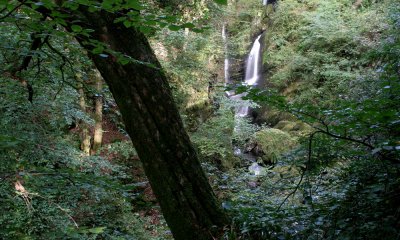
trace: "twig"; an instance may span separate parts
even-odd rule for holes
[[[1,17],[0,16],[0,20],[2,20],[8,17],[15,11],[23,5],[24,5],[27,0],[23,0],[25,1],[20,1],[22,2],[15,7],[9,12],[5,15]],[[5,11],[8,8],[5,8],[1,10],[1,13]]]
[[[311,164],[312,150],[312,142],[315,135],[321,131],[316,131],[311,134],[309,138],[308,151],[308,158],[306,167],[302,172],[301,177],[295,188],[292,192],[288,194],[281,204],[279,206],[277,210],[278,211],[280,210],[284,203],[288,200],[290,196],[294,195],[297,191],[304,178],[305,172],[309,169]]]
[[[17,73],[22,71],[23,70],[27,70],[29,65],[33,58],[33,57],[32,53],[38,49],[42,48],[43,43],[41,37],[36,36],[40,34],[36,33],[32,33],[31,36],[33,40],[31,43],[31,48],[30,46],[29,54],[25,56],[20,65],[15,67],[10,71],[11,77],[21,82],[21,84],[27,88],[28,92],[28,101],[32,103],[33,99],[33,95],[34,93],[32,85],[26,80],[17,76]],[[44,16],[40,19],[43,21],[47,18]],[[20,5],[24,4],[25,1],[22,1]],[[47,35],[44,40],[45,42],[48,37]]]
[[[35,196],[36,196],[45,200],[49,203],[54,205],[61,211],[72,221],[76,228],[79,228],[79,226],[72,216],[63,208],[58,204],[53,201],[46,198],[36,193],[30,193]]]
[[[301,182],[302,183],[306,170],[305,169],[302,173],[300,180],[297,184],[294,190],[286,196],[286,198],[282,201],[277,210],[277,211],[281,211],[280,210],[283,205],[288,199],[291,196],[295,194],[300,186]]]

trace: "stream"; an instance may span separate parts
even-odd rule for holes
[[[242,84],[246,86],[255,87],[258,85],[261,78],[262,66],[262,49],[261,38],[264,33],[260,33],[254,41],[251,49],[246,61],[245,66],[245,77]],[[256,175],[260,175],[263,171],[264,167],[260,166],[257,162],[257,156],[256,156],[249,152],[250,153],[245,152],[242,148],[242,146],[234,146],[233,152],[235,156],[239,157],[243,162],[250,164],[249,170],[252,174]],[[228,36],[226,30],[226,26],[227,25],[223,24],[222,31],[222,37],[224,45],[225,55],[224,68],[225,85],[231,84],[229,73],[229,67],[228,40]],[[235,121],[236,123],[242,119],[239,118],[243,118],[248,116],[250,112],[250,107],[244,100],[241,106],[236,107],[235,112]],[[236,94],[232,91],[227,91],[226,94],[228,98],[240,101],[247,93]],[[237,131],[237,124],[235,124],[235,131]]]

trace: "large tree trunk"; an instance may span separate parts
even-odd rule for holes
[[[196,153],[185,130],[172,96],[166,77],[145,36],[134,28],[127,29],[121,24],[114,24],[115,14],[100,12],[91,13],[85,9],[81,8],[73,20],[81,19],[83,27],[88,27],[94,30],[90,38],[106,44],[112,49],[140,61],[150,63],[155,66],[137,63],[121,64],[115,56],[103,57],[105,55],[89,54],[108,85],[120,109],[127,130],[143,164],[146,175],[158,200],[165,218],[175,238],[179,240],[198,239],[212,239],[212,227],[220,228],[227,223],[227,218],[221,209],[202,169]],[[78,38],[83,47],[89,50],[94,47],[86,43],[87,39]],[[76,20],[73,24],[79,24]]]

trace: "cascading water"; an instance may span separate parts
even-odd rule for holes
[[[260,39],[262,35],[261,33],[256,39],[254,42],[251,50],[246,64],[246,68],[245,81],[246,85],[253,86],[257,84],[259,77],[261,61],[260,54],[261,56],[261,46]]]
[[[263,5],[267,5],[268,4],[268,0],[263,0]]]
[[[225,55],[224,64],[224,71],[225,83],[228,84],[230,83],[229,68],[228,48],[227,40],[227,36],[225,24],[223,24],[222,31],[222,37],[224,45],[224,51]]]
[[[226,29],[226,24],[224,23],[222,27],[222,36],[224,47],[224,56],[225,54],[224,61],[224,74],[225,86],[227,86],[231,83],[230,79],[230,75],[229,71],[230,65],[228,49],[228,35]],[[233,96],[233,91],[225,91],[227,97],[230,97],[232,94]]]
[[[260,39],[261,41],[262,33],[255,39],[250,52],[246,62],[245,74],[244,85],[251,86],[255,86],[259,83],[262,63],[261,53],[262,54],[261,44]],[[242,102],[242,106],[236,108],[235,117],[235,126],[234,131],[239,131],[240,122],[242,117],[246,117],[249,113],[250,108],[246,102],[242,101],[242,97],[246,96],[246,92],[241,94],[234,95],[228,96],[232,99],[235,99]],[[253,163],[249,169],[250,172],[254,172],[255,175],[259,175],[262,168],[256,162],[256,157],[249,153],[242,153],[242,149],[236,145],[234,148],[234,154]]]
[[[248,86],[255,86],[257,85],[260,78],[261,62],[261,44],[260,40],[262,35],[261,33],[256,39],[253,44],[252,48],[247,59],[246,66],[244,84]],[[249,113],[249,107],[248,105],[244,105],[242,106],[237,108],[236,112],[236,116],[243,117],[247,116]],[[231,98],[240,100],[242,97],[246,96],[246,93],[242,93],[244,94],[240,94],[232,96]]]

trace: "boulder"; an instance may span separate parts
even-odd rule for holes
[[[281,155],[288,152],[294,148],[297,144],[297,140],[289,134],[281,130],[272,128],[265,128],[255,133],[250,141],[248,149],[252,147],[252,151],[256,150],[258,155],[261,156],[262,162],[266,164],[275,164]]]

